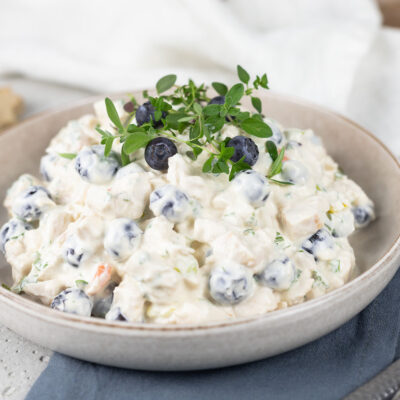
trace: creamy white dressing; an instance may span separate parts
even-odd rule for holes
[[[41,163],[42,180],[29,175],[22,175],[10,188],[4,203],[13,219],[1,229],[1,238],[7,260],[12,267],[14,290],[21,291],[59,310],[88,316],[92,306],[102,302],[95,313],[112,320],[166,323],[201,323],[261,314],[294,305],[319,296],[343,285],[348,281],[355,266],[354,252],[347,239],[357,226],[365,226],[373,217],[373,204],[359,186],[340,172],[337,165],[326,152],[320,140],[311,130],[283,129],[278,122],[266,119],[274,130],[273,139],[279,148],[286,146],[282,170],[274,179],[293,184],[281,185],[266,178],[272,161],[265,149],[266,139],[253,138],[259,149],[259,158],[252,171],[242,172],[231,183],[225,174],[217,175],[201,173],[206,154],[193,161],[185,154],[190,149],[184,144],[177,144],[178,153],[169,159],[169,168],[166,173],[153,170],[145,162],[142,149],[133,154],[131,164],[121,169],[114,155],[106,160],[99,145],[100,137],[95,130],[97,123],[111,130],[103,104],[96,103],[95,113],[68,123],[52,140]],[[222,129],[221,138],[243,135],[237,127],[227,125]],[[80,153],[75,159],[62,158],[58,153]],[[120,102],[116,107],[122,120],[127,117]],[[28,196],[33,187],[44,188]],[[115,142],[113,149],[118,152],[121,146]]]

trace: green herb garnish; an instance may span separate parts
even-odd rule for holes
[[[70,160],[74,159],[77,155],[76,153],[58,153],[59,156]]]
[[[285,240],[283,236],[282,236],[280,232],[276,232],[276,237],[275,235],[274,243],[277,244],[281,243]]]
[[[285,152],[285,146],[284,148],[283,146],[278,155],[274,160],[271,166],[268,174],[268,178],[271,178],[276,175],[280,173],[282,168],[282,163]],[[271,158],[272,156],[270,152]],[[272,143],[274,142],[269,142]]]
[[[266,143],[266,150],[270,156],[273,161],[270,167],[269,172],[267,176],[270,181],[277,184],[284,185],[293,185],[293,183],[288,181],[281,181],[272,178],[281,172],[282,167],[282,163],[285,152],[285,147],[283,147],[279,153],[276,144],[272,141],[268,140]]]
[[[204,83],[198,86],[191,80],[182,86],[176,85],[177,76],[172,74],[165,76],[156,83],[157,96],[151,96],[147,91],[143,91],[143,97],[147,99],[154,108],[154,120],[140,126],[130,123],[135,113],[133,106],[126,124],[122,122],[111,99],[106,98],[105,103],[108,116],[115,128],[115,132],[110,132],[99,127],[95,128],[101,134],[101,142],[105,147],[104,155],[109,156],[114,140],[118,139],[122,143],[121,158],[123,166],[130,163],[129,155],[142,148],[146,147],[151,140],[157,137],[165,137],[175,142],[186,144],[191,150],[186,154],[195,161],[201,153],[206,152],[208,156],[202,167],[203,173],[228,174],[231,181],[238,172],[251,168],[243,159],[235,162],[230,159],[233,155],[235,149],[226,146],[229,139],[221,140],[219,133],[225,125],[232,125],[238,127],[248,134],[261,138],[267,138],[272,136],[272,130],[261,118],[262,104],[260,99],[253,95],[253,91],[260,88],[268,89],[268,80],[266,74],[257,77],[251,82],[249,73],[240,66],[236,66],[240,82],[235,84],[231,87],[219,82],[213,82],[212,86],[218,94],[225,97],[225,104],[207,104],[210,100],[207,94],[208,88]],[[257,113],[251,113],[240,109],[239,105],[243,96],[250,96],[252,104]],[[136,99],[131,99],[132,103],[136,104]],[[164,93],[171,89],[168,95]]]
[[[312,273],[312,277],[314,280],[313,288],[315,286],[324,286],[326,289],[328,286],[328,285],[324,280],[320,274],[315,270],[313,270]]]
[[[282,181],[271,178],[269,178],[270,181],[277,184],[287,186],[294,185],[294,183],[287,181]]]
[[[292,285],[299,280],[302,274],[302,270],[298,269],[296,269],[296,274],[294,280],[292,281]]]
[[[333,260],[329,262],[330,267],[332,272],[336,273],[341,271],[341,264],[340,260]]]

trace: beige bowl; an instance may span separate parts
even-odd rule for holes
[[[206,325],[163,326],[150,324],[107,322],[101,319],[87,318],[61,313],[0,288],[0,321],[16,332],[35,342],[59,352],[75,357],[104,364],[130,368],[156,370],[187,370],[227,366],[268,357],[294,348],[316,339],[338,327],[356,314],[372,301],[391,279],[400,263],[400,166],[396,159],[385,146],[369,133],[352,122],[334,113],[303,101],[274,94],[263,96],[263,108],[267,115],[278,120],[286,127],[312,128],[323,140],[329,152],[351,178],[359,183],[376,204],[377,220],[368,227],[352,236],[351,241],[355,250],[357,262],[362,274],[343,287],[321,297],[290,308],[273,312],[262,316]],[[0,138],[0,152],[3,170],[0,176],[0,191],[3,198],[8,187],[20,174],[27,172],[38,174],[39,160],[52,136],[68,121],[91,111],[92,98],[69,108],[37,116],[5,132]],[[2,257],[0,272],[0,281],[7,282],[10,276],[10,269]],[[1,224],[8,218],[3,208],[0,214]]]

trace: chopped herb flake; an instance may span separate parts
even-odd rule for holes
[[[276,237],[275,235],[274,243],[277,244],[284,242],[285,239],[284,238],[281,234],[280,232],[276,232]]]
[[[75,158],[76,158],[77,154],[75,153],[58,153],[59,156],[67,159],[71,160]]]
[[[322,277],[318,272],[319,271],[313,270],[312,273],[312,277],[314,280],[314,281],[313,287],[320,286],[324,286],[326,289],[328,286],[328,284],[324,281]]]

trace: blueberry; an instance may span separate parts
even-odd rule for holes
[[[177,153],[177,148],[173,142],[170,139],[162,137],[157,137],[149,142],[146,147],[145,152],[145,159],[148,165],[152,168],[156,170],[163,171],[168,169],[168,159],[173,156]]]
[[[91,315],[98,318],[105,318],[106,314],[110,311],[114,296],[113,292],[116,286],[116,282],[112,282],[104,289],[100,295],[96,295],[94,299],[94,303]]]
[[[89,258],[90,252],[86,247],[85,243],[78,237],[74,235],[68,237],[64,245],[63,250],[63,256],[65,261],[72,266],[76,268],[79,267],[82,262]]]
[[[122,313],[120,307],[114,307],[108,312],[105,318],[106,320],[115,321],[128,321],[127,317]]]
[[[257,146],[252,139],[244,136],[237,136],[229,140],[227,147],[233,147],[235,151],[232,157],[231,156],[231,160],[235,162],[239,161],[243,157],[245,157],[243,161],[252,166],[258,161],[259,151]]]
[[[148,101],[143,104],[139,106],[136,112],[136,121],[138,126],[140,126],[151,121],[153,121],[152,123],[155,128],[158,128],[163,126],[161,119],[157,121],[155,121],[155,109],[153,105]],[[167,114],[164,110],[162,113],[162,118],[166,118]]]
[[[225,266],[219,266],[213,269],[210,274],[208,284],[210,296],[218,303],[224,305],[232,305],[237,304],[246,299],[252,291],[252,282],[246,270],[242,265],[232,262]]]
[[[68,313],[75,314],[88,317],[91,315],[92,305],[92,301],[86,294],[83,290],[76,288],[68,288],[57,295],[53,300],[51,304],[51,308],[60,311]]]
[[[181,222],[190,214],[190,205],[188,196],[173,185],[165,185],[153,191],[150,196],[150,209],[156,216],[163,215],[171,222]]]
[[[308,178],[308,171],[306,167],[300,162],[296,160],[288,160],[283,163],[282,168],[281,174],[283,179],[291,183],[301,185],[305,184]]]
[[[41,158],[40,165],[40,172],[43,177],[45,181],[50,181],[54,178],[53,177],[51,173],[51,168],[54,164],[57,158],[54,154],[46,154]]]
[[[365,205],[361,206],[353,207],[352,210],[353,216],[354,214],[355,225],[357,228],[361,228],[366,226],[371,222],[374,217],[374,214],[373,207],[369,205]]]
[[[332,249],[334,245],[334,241],[332,235],[325,229],[320,229],[315,233],[303,242],[302,249],[313,255],[315,260],[318,261],[319,258],[323,258],[324,252],[328,249]]]
[[[212,104],[223,105],[225,102],[225,96],[224,96],[218,95],[220,96],[217,96],[211,99],[208,104],[210,105]]]
[[[293,264],[288,257],[282,257],[272,261],[268,263],[265,267],[260,273],[255,275],[256,280],[258,281],[260,285],[269,287],[276,290],[288,290],[295,277],[296,273],[295,268]]]
[[[109,254],[114,258],[120,261],[122,261],[129,257],[138,246],[142,232],[138,226],[134,221],[127,218],[120,218],[112,220],[109,225],[104,240],[104,247]]]
[[[13,212],[17,217],[26,221],[31,222],[39,220],[43,213],[54,206],[55,204],[52,199],[50,194],[47,189],[41,186],[30,186],[18,196],[15,200],[13,207]]]
[[[5,224],[4,224],[0,230],[0,250],[5,254],[5,244],[10,240],[15,239],[23,234],[27,230],[33,229],[31,225],[25,222],[14,218],[10,220]]]
[[[101,184],[109,182],[114,176],[120,168],[120,162],[116,153],[112,151],[107,158],[104,154],[104,145],[95,145],[93,146],[83,148],[78,154],[75,160],[75,168],[81,177],[83,179],[88,182],[96,184]]]
[[[256,171],[252,170],[245,170],[236,175],[232,182],[233,187],[242,194],[244,195],[247,200],[252,206],[257,208],[263,206],[268,198],[270,193],[270,186],[267,179],[261,174]]]

